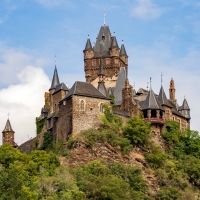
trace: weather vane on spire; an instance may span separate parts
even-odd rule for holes
[[[56,54],[55,56],[55,66],[56,64]]]
[[[106,10],[104,8],[104,25],[106,25]]]
[[[10,113],[8,111],[8,120],[9,118]]]
[[[163,82],[163,75],[161,71],[161,86]]]

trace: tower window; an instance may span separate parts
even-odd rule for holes
[[[81,100],[80,105],[80,110],[83,111],[84,111],[85,105],[84,106],[84,102],[85,101]]]
[[[103,113],[104,112],[103,107],[103,103],[101,103],[100,106],[100,112]]]

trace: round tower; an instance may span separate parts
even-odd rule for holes
[[[175,92],[176,92],[175,86],[173,78],[172,78],[170,82],[169,95],[171,101],[175,104],[176,104]]]

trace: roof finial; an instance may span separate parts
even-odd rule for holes
[[[8,111],[8,120],[9,118],[10,113]]]
[[[161,71],[161,86],[163,82],[163,75]]]
[[[122,40],[122,44],[124,44],[124,40]]]
[[[55,56],[55,66],[56,64],[56,54]]]
[[[135,87],[135,81],[134,83],[134,89]]]
[[[152,84],[151,86],[152,78],[150,76],[150,91],[152,88]]]
[[[116,36],[115,33],[116,32],[113,32],[113,36]]]
[[[104,8],[104,25],[106,25],[106,10]]]
[[[90,35],[88,33],[88,39],[90,39]]]

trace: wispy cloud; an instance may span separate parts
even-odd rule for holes
[[[133,9],[132,7],[131,14],[134,16],[144,19],[152,19],[159,18],[162,13],[163,13],[163,9],[162,9],[155,4],[150,0],[137,0],[137,3],[135,7]]]

